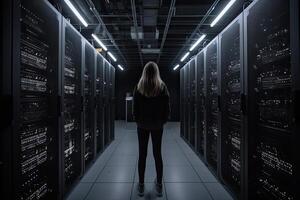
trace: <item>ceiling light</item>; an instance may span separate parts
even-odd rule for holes
[[[117,65],[119,69],[120,68],[123,72],[124,68],[119,64]]]
[[[191,51],[193,51],[194,48],[207,36],[204,34],[191,46],[192,47],[188,50]]]
[[[190,53],[191,52],[187,52],[180,60],[182,62],[187,58]]]
[[[230,0],[230,1],[224,8],[221,12],[213,21],[210,25],[212,28],[221,18],[229,9],[235,2],[237,0]]]
[[[174,72],[180,65],[178,64],[173,68]]]
[[[73,12],[76,16],[86,28],[88,25],[87,23],[77,10],[69,0],[64,0],[65,2]]]
[[[112,58],[115,63],[117,60],[111,52],[108,52],[108,55]]]
[[[107,48],[100,40],[95,34],[92,34],[92,36],[101,47],[106,51],[107,51]]]

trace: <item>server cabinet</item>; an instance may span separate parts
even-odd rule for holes
[[[195,148],[195,140],[196,122],[195,118],[196,116],[196,105],[195,107],[196,99],[196,72],[195,59],[193,59],[190,61],[189,68],[189,83],[188,83],[190,88],[189,93],[189,142],[192,147]]]
[[[114,131],[115,112],[115,69],[111,64],[110,69],[110,141],[113,141],[115,136]]]
[[[196,60],[196,73],[195,71],[196,77],[196,109],[195,107],[196,115],[196,150],[204,159],[205,151],[205,145],[206,137],[205,130],[206,132],[205,125],[205,92],[204,61],[204,51],[202,51],[197,55]]]
[[[109,104],[110,104],[109,99],[109,64],[105,59],[104,64],[104,86],[103,84],[104,90],[104,146],[106,147],[109,143],[110,135],[109,137],[110,129],[110,121]]]
[[[206,48],[206,61],[205,65],[206,81],[206,111],[206,125],[207,129],[206,146],[206,158],[208,163],[213,169],[217,173],[218,165],[219,153],[218,155],[219,147],[219,137],[220,133],[219,126],[219,110],[218,106],[219,102],[219,95],[218,72],[219,74],[218,67],[218,41],[216,37]]]
[[[97,111],[96,118],[96,143],[97,148],[96,149],[97,153],[101,152],[103,150],[104,146],[104,86],[104,61],[103,57],[98,54],[97,55],[97,60],[96,83],[96,113]]]
[[[13,21],[13,61],[12,65],[13,77],[12,81],[13,91],[13,122],[12,126],[13,130],[13,152],[13,169],[13,190],[12,199],[57,199],[59,192],[59,157],[58,130],[59,122],[58,117],[59,113],[57,96],[59,91],[58,85],[59,63],[61,20],[60,15],[51,7],[47,1],[35,1],[23,0],[21,1],[13,1],[14,20]]]
[[[243,43],[242,24],[242,15],[240,15],[220,34],[219,39],[220,50],[221,96],[221,171],[221,176],[226,185],[230,188],[237,198],[241,197],[242,179],[241,179],[244,167],[242,164],[244,143],[243,136],[244,133],[243,128],[243,119],[241,105],[242,101],[241,100],[243,92],[243,67],[242,62],[243,52],[242,47]]]
[[[183,137],[184,135],[184,68],[181,68],[180,71],[180,136]]]
[[[62,38],[63,44],[62,48],[63,52],[62,65],[62,76],[61,74],[62,82],[62,106],[63,110],[62,125],[63,123],[62,130],[63,136],[61,142],[62,148],[63,150],[61,155],[63,158],[62,166],[63,172],[63,178],[64,192],[67,194],[77,179],[81,176],[83,164],[83,159],[84,155],[82,141],[83,143],[83,118],[83,93],[82,88],[83,68],[82,53],[83,48],[81,35],[76,30],[76,29],[65,20],[63,20],[63,25]]]
[[[189,126],[189,111],[188,107],[189,103],[188,90],[188,67],[189,63],[187,63],[184,67],[184,137],[183,137],[186,141],[188,140]]]
[[[94,109],[95,111],[94,99],[95,101],[95,80],[96,65],[95,56],[95,51],[93,47],[86,41],[84,42],[85,46],[85,51],[84,81],[84,130],[83,128],[84,134],[84,158],[85,168],[90,164],[94,157],[95,142],[95,130],[94,125],[95,127],[95,121],[93,120],[95,116]]]
[[[296,128],[295,119],[296,103],[293,96],[296,80],[298,74],[292,73],[299,70],[299,63],[291,63],[291,58],[295,57],[299,57],[299,52],[291,51],[291,44],[294,43],[291,31],[290,22],[294,19],[290,9],[290,3],[294,1],[273,0],[275,1],[260,0],[252,4],[245,12],[245,35],[246,59],[248,85],[247,89],[249,126],[248,137],[248,192],[249,199],[297,199],[296,176],[295,160],[299,156],[293,147],[297,146],[295,143],[299,144],[295,135],[300,133]]]

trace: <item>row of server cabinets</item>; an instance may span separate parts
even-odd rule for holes
[[[299,114],[299,81],[300,77],[299,58],[299,1],[271,0],[259,0],[253,2],[213,40],[180,70],[181,109],[181,135],[233,195],[237,199],[286,200],[299,199],[296,186],[299,185],[299,177],[297,169],[299,161]]]
[[[7,199],[29,200],[34,199],[63,199],[96,158],[114,138],[114,122],[115,70],[113,66],[97,52],[91,44],[82,37],[70,23],[45,0],[23,0],[7,2],[11,7],[6,6],[3,17],[8,19],[7,28],[11,36],[7,33],[7,39],[11,39],[12,43],[7,43],[4,59],[6,63],[2,66],[1,75],[1,107],[4,112],[0,114],[4,118],[4,128],[1,124],[1,194]],[[11,50],[11,57],[7,56]]]

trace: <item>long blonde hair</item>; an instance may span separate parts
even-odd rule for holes
[[[147,97],[150,97],[157,96],[161,90],[163,85],[163,81],[162,81],[160,76],[159,69],[156,63],[152,61],[149,61],[144,67],[141,78],[140,79],[137,86],[137,90],[143,95]]]

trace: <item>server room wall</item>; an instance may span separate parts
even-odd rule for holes
[[[117,99],[116,108],[116,119],[123,120],[125,120],[125,97],[127,92],[132,92],[140,77],[142,72],[142,67],[139,68],[141,69],[131,70],[126,70],[121,72],[117,72],[116,75],[116,101]],[[170,94],[170,104],[171,108],[170,121],[179,121],[179,98],[180,92],[179,88],[180,84],[179,79],[179,74],[175,72],[168,70],[170,69],[166,70],[164,69],[165,65],[160,67],[160,72],[162,80],[165,81],[165,82],[168,87]]]

